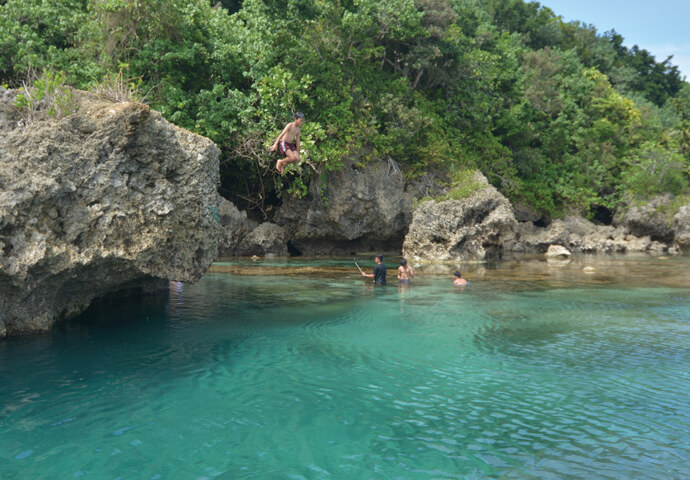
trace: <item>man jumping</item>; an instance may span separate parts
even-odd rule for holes
[[[279,136],[269,150],[274,152],[277,148],[281,155],[285,155],[283,159],[279,159],[276,163],[275,168],[278,173],[282,175],[287,164],[300,162],[300,153],[301,127],[305,119],[304,113],[299,112],[294,113],[294,121],[287,124]]]

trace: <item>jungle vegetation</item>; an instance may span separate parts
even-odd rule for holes
[[[624,38],[614,31],[602,33],[584,22],[565,22],[557,13],[535,2],[507,0],[0,0],[0,83],[14,88],[30,82],[58,78],[75,88],[112,93],[148,102],[171,122],[212,139],[221,148],[221,193],[256,216],[269,216],[284,195],[306,195],[308,182],[342,166],[347,157],[362,163],[375,158],[393,161],[411,181],[429,174],[452,181],[456,173],[477,168],[508,197],[552,217],[577,212],[594,218],[599,211],[613,212],[623,203],[664,193],[687,194],[690,174],[690,87],[670,58],[657,59],[645,49],[624,47]],[[295,110],[307,114],[302,139],[305,161],[281,177],[271,171],[277,157],[267,149]]]

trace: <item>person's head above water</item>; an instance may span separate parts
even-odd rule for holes
[[[407,265],[407,263],[406,259],[401,259],[400,263],[403,267]]]
[[[457,271],[456,272],[455,270],[454,275],[456,278],[461,278],[461,272]]]
[[[305,115],[301,112],[295,112],[293,116],[295,122],[298,126],[302,124],[305,120]]]
[[[382,263],[383,261],[383,255],[381,254],[377,254],[379,255],[376,255],[375,259],[377,262],[378,263]]]

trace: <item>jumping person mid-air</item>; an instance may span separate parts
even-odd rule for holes
[[[285,155],[283,159],[279,159],[276,163],[275,168],[278,173],[282,175],[287,164],[300,162],[300,153],[301,127],[305,119],[304,113],[299,112],[294,113],[294,121],[287,124],[279,136],[269,150],[274,152],[277,148],[281,155]]]

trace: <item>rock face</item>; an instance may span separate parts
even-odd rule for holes
[[[350,160],[341,170],[327,173],[324,180],[316,179],[310,184],[308,197],[302,199],[292,198],[285,200],[274,221],[285,228],[287,238],[293,251],[308,255],[331,254],[345,254],[360,250],[377,250],[388,251],[400,249],[411,218],[412,196],[405,193],[405,183],[402,175],[393,162],[376,161],[360,167]]]
[[[629,233],[638,237],[648,236],[653,240],[668,243],[672,242],[674,238],[674,232],[672,226],[672,221],[661,212],[660,208],[669,204],[673,199],[671,195],[665,195],[653,199],[645,205],[641,206],[634,206],[628,209],[625,213],[614,218],[614,224],[624,227]]]
[[[195,281],[205,272],[215,257],[221,234],[217,188],[219,182],[218,149],[211,141],[174,126],[143,104],[109,102],[77,91],[78,112],[60,120],[47,120],[28,125],[24,131],[18,127],[13,94],[5,91],[0,98],[0,249],[0,336],[45,331],[56,319],[82,312],[93,299],[110,292],[146,285],[161,285],[161,279]]]
[[[241,211],[231,202],[222,198],[219,210],[220,221],[223,228],[223,234],[219,246],[219,256],[237,256],[242,255],[242,242],[250,230],[247,215],[245,211]]]
[[[440,262],[456,260],[479,260],[491,257],[501,257],[504,246],[514,239],[517,223],[509,202],[493,187],[489,185],[485,177],[477,172],[474,180],[483,186],[467,199],[436,202],[432,200],[422,202],[414,212],[411,224],[403,246],[403,256],[410,260],[425,262]]]
[[[690,205],[686,205],[681,207],[674,217],[674,220],[675,244],[679,251],[686,254],[690,253]]]
[[[573,252],[582,253],[606,253],[661,252],[665,248],[662,243],[651,240],[649,236],[639,237],[632,235],[623,227],[604,226],[596,225],[581,217],[570,216],[562,220],[555,220],[546,228],[539,228],[530,223],[520,223],[517,232],[517,236],[514,244],[510,246],[510,250],[518,252],[539,253],[546,252],[551,245],[560,245]]]
[[[254,255],[261,256],[288,256],[287,244],[284,228],[269,222],[265,222],[258,226],[245,236],[238,250],[240,256],[250,256]]]

